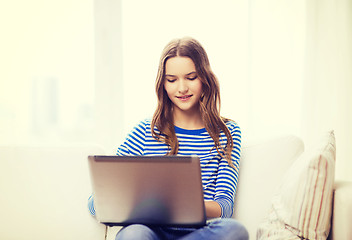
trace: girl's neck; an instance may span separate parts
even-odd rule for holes
[[[194,112],[194,111],[190,113],[178,111],[175,108],[174,110],[173,116],[174,120],[174,125],[181,128],[191,130],[197,129],[201,129],[205,127],[203,120],[201,117],[201,116],[200,112]]]

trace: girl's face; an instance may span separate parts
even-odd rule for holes
[[[174,114],[178,113],[188,113],[190,114],[199,112],[199,100],[201,96],[202,92],[202,83],[197,74],[196,69],[194,63],[190,58],[186,57],[181,57],[177,56],[167,60],[165,64],[165,76],[164,87],[167,93],[169,98],[174,105]]]

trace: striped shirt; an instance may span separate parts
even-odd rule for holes
[[[215,201],[221,206],[221,218],[231,217],[233,212],[234,198],[236,190],[238,178],[238,172],[240,160],[241,146],[241,132],[239,126],[233,121],[226,122],[226,124],[232,136],[234,144],[232,152],[232,159],[233,163],[236,168],[230,167],[226,159],[222,158],[217,151],[213,140],[205,128],[194,130],[183,129],[175,126],[175,131],[179,144],[178,155],[197,155],[200,159],[202,175],[202,179],[204,194],[204,200],[211,200]],[[169,147],[165,143],[157,141],[152,135],[151,128],[151,120],[148,119],[141,122],[133,129],[124,142],[117,150],[117,155],[140,155],[151,156],[164,155],[169,151]],[[221,146],[226,146],[227,140],[225,134],[221,131],[220,138],[220,142]],[[90,197],[89,204],[90,211],[94,216],[95,212],[92,196]]]

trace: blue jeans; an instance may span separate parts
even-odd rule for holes
[[[148,227],[144,225],[138,224],[134,224],[123,228],[116,236],[116,240],[136,240],[140,239],[145,240],[172,240],[176,239],[183,240],[239,240],[248,240],[249,237],[246,229],[244,226],[234,219],[226,218],[228,219],[217,219],[209,223],[205,226],[201,228],[197,229],[193,228],[179,228],[157,227]]]

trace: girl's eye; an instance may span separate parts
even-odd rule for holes
[[[188,80],[194,80],[198,77],[196,76],[192,77],[189,77]]]
[[[168,82],[172,83],[176,81],[176,79],[167,79]]]

